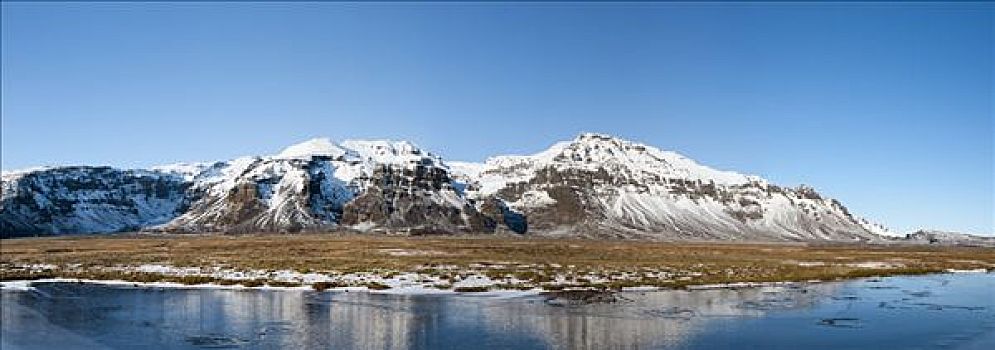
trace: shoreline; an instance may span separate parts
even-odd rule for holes
[[[442,295],[492,297],[511,297],[539,295],[548,291],[540,289],[523,290],[507,289],[496,289],[483,292],[461,292],[428,288],[371,289],[363,286],[330,288],[319,291],[310,286],[305,285],[292,287],[274,286],[269,285],[249,287],[241,285],[199,284],[185,284],[170,282],[135,282],[120,280],[103,280],[60,278],[50,278],[48,279],[0,281],[0,290],[19,291],[33,291],[38,289],[32,284],[41,283],[74,283],[121,287],[156,289],[199,289],[222,290],[251,291],[275,291],[324,292],[358,292],[375,294],[398,295]]]
[[[706,290],[775,287],[840,282],[850,282],[870,278],[958,274],[995,274],[995,269],[948,269],[940,272],[920,274],[883,274],[879,275],[838,279],[826,281],[822,280],[792,281],[736,282],[688,285],[678,288],[672,288],[648,285],[625,287],[618,289],[601,289],[589,287],[572,287],[550,290],[539,287],[528,289],[506,289],[489,287],[482,291],[458,291],[454,289],[440,289],[428,287],[404,287],[381,289],[370,288],[365,286],[355,286],[335,287],[318,290],[311,285],[304,284],[297,286],[281,286],[277,285],[247,286],[239,284],[224,285],[215,283],[187,284],[172,282],[141,282],[121,280],[109,280],[66,278],[48,278],[28,280],[14,280],[0,281],[0,290],[13,291],[36,291],[35,283],[74,283],[121,287],[156,289],[200,289],[254,291],[261,290],[272,291],[357,292],[392,295],[432,295],[494,297],[521,297],[571,291],[585,291],[611,293],[673,291],[702,291]]]

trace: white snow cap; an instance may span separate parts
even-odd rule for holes
[[[337,145],[328,138],[316,138],[287,147],[276,157],[281,158],[308,158],[314,156],[338,157],[344,155],[348,152],[343,148]]]

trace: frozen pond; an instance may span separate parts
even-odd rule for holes
[[[141,288],[69,283],[39,283],[33,291],[2,291],[2,349],[323,349],[465,349],[469,348],[532,349],[598,349],[619,348],[700,349],[733,348],[776,349],[995,349],[995,274],[973,273],[855,280],[850,282],[755,288],[619,293],[615,302],[591,304],[549,299],[543,296],[397,295],[345,292]]]

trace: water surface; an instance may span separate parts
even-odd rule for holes
[[[459,295],[393,295],[349,292],[140,288],[68,283],[39,283],[35,291],[2,291],[1,349],[298,349],[463,349],[470,348],[521,349],[714,349],[718,348],[789,349],[995,349],[995,274],[949,274],[914,277],[896,277],[781,287],[620,293],[618,302],[607,304],[580,304],[551,301],[541,296],[511,297]]]

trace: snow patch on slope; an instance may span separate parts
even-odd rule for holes
[[[211,163],[176,163],[166,165],[154,166],[150,168],[150,170],[167,174],[179,176],[188,181],[192,180],[206,169],[210,167]]]
[[[342,146],[355,152],[364,161],[368,163],[399,165],[412,165],[416,164],[431,165],[441,163],[438,158],[427,152],[425,152],[416,145],[406,141],[376,140],[347,140],[342,143]]]
[[[519,209],[526,208],[536,208],[548,206],[556,204],[556,200],[550,197],[547,191],[541,190],[530,190],[523,193],[521,199],[507,204],[513,208]]]
[[[318,156],[337,158],[345,155],[348,151],[333,143],[329,138],[317,138],[287,147],[277,155],[277,158],[282,158],[286,159],[295,158],[308,158]]]
[[[887,227],[883,225],[872,222],[864,218],[859,218],[858,222],[863,228],[872,233],[885,237],[904,238],[905,236],[904,234],[898,233],[891,230]]]

